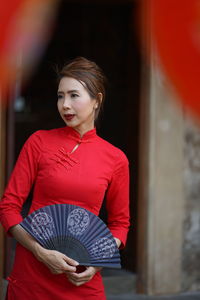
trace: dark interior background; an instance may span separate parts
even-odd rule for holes
[[[99,135],[124,151],[128,157],[130,162],[131,186],[130,192],[131,198],[130,206],[131,212],[131,227],[128,238],[127,247],[122,252],[122,264],[125,269],[135,272],[137,256],[136,249],[137,201],[138,159],[139,115],[140,81],[140,68],[141,62],[138,47],[138,39],[136,33],[136,21],[137,7],[136,2],[125,1],[108,1],[104,2],[94,1],[62,1],[58,14],[53,35],[39,64],[22,93],[15,101],[15,110],[9,112],[10,132],[9,137],[11,146],[13,136],[13,147],[9,148],[8,156],[11,162],[15,161],[23,144],[30,134],[39,129],[48,129],[65,126],[57,111],[57,88],[55,66],[61,67],[68,60],[80,55],[93,60],[103,69],[108,79],[108,83],[106,91],[106,99],[103,113],[100,118],[97,130]],[[7,249],[7,273],[10,267],[11,244],[14,242],[8,242]],[[106,214],[104,207],[100,215],[104,218]],[[32,201],[30,196],[28,202]]]

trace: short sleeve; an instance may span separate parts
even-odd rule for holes
[[[127,158],[124,155],[116,165],[116,167],[113,173],[112,179],[109,185],[106,196],[106,206],[108,214],[108,226],[112,233],[114,237],[119,238],[122,243],[120,248],[124,247],[126,242],[127,236],[128,231],[130,223],[129,204],[129,166]]]
[[[0,221],[6,231],[8,231],[10,227],[20,223],[22,220],[21,212],[23,204],[25,201],[28,195],[36,177],[38,165],[39,160],[41,152],[41,140],[38,132],[31,135],[24,145],[20,153],[4,193],[0,202]]]

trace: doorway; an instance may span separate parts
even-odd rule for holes
[[[135,1],[115,1],[62,1],[60,7],[53,36],[39,65],[32,76],[28,84],[17,101],[21,101],[21,105],[15,105],[14,157],[16,159],[23,144],[30,134],[39,129],[48,129],[65,126],[58,114],[56,104],[57,98],[55,66],[61,66],[68,60],[78,56],[83,56],[96,62],[104,71],[108,79],[107,93],[104,110],[97,128],[97,132],[100,136],[121,149],[128,157],[130,164],[131,185],[130,194],[131,225],[126,248],[122,252],[122,265],[125,270],[135,273],[137,260],[136,246],[138,174],[139,115],[140,81],[141,58],[139,52],[139,45],[134,23],[136,19],[137,6]],[[7,272],[10,268],[11,262],[8,254],[7,265]],[[25,214],[31,200],[30,196],[25,208]],[[102,216],[106,215],[103,209]]]

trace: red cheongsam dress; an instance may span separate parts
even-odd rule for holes
[[[21,212],[23,204],[34,184],[34,190],[30,213],[44,206],[61,203],[78,205],[98,215],[105,195],[106,195],[106,205],[108,216],[108,226],[114,236],[122,240],[122,246],[125,245],[129,223],[129,180],[128,161],[123,152],[98,136],[95,129],[90,130],[81,137],[77,131],[69,127],[38,131],[31,135],[24,145],[18,159],[0,204],[0,220],[6,231],[12,226],[19,224],[22,220]],[[101,300],[106,299],[101,276],[99,272],[87,283],[78,287],[69,282],[65,274],[55,275],[28,250],[18,243],[13,269],[8,279],[9,283],[7,296],[9,300]]]

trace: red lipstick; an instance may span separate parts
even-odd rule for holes
[[[75,114],[65,114],[64,117],[67,121],[70,121],[74,118]]]

